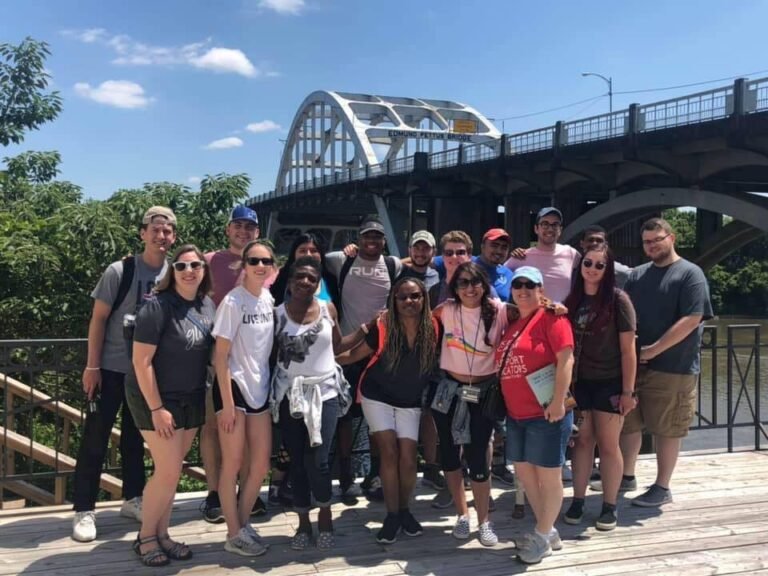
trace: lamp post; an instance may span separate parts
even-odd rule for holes
[[[612,77],[606,77],[598,73],[587,72],[589,73],[581,73],[582,77],[586,77],[591,76],[597,77],[603,80],[608,85],[609,107],[609,137],[612,136],[613,120],[612,112],[613,112],[612,98],[613,96],[612,81]]]

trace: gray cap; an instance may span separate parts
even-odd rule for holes
[[[409,246],[413,246],[419,241],[425,242],[434,249],[436,246],[436,242],[434,237],[429,231],[425,230],[420,230],[413,233],[410,240]]]

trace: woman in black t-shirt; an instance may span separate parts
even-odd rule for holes
[[[408,505],[416,480],[416,452],[423,394],[435,369],[437,356],[438,326],[433,319],[429,308],[426,288],[421,281],[411,278],[400,278],[394,285],[390,294],[387,312],[370,331],[364,342],[347,356],[338,358],[341,364],[352,363],[372,356],[360,380],[359,394],[363,411],[370,430],[379,450],[381,460],[380,475],[387,512],[383,527],[377,534],[378,543],[393,543],[400,528],[408,537],[422,534],[422,527],[409,511]]]
[[[184,560],[191,558],[192,552],[187,546],[170,538],[168,530],[172,505],[184,458],[190,448],[199,427],[204,423],[206,378],[212,344],[211,330],[214,319],[214,304],[207,295],[211,290],[211,278],[202,253],[193,245],[184,245],[176,252],[166,274],[155,289],[156,296],[141,307],[137,315],[133,339],[133,366],[136,378],[128,378],[126,384],[127,401],[135,422],[150,450],[155,466],[154,473],[147,483],[143,495],[142,527],[132,548],[146,566],[163,566],[171,560]]]
[[[577,524],[582,520],[586,488],[592,468],[595,443],[599,448],[603,496],[602,511],[596,522],[596,528],[603,531],[612,530],[616,525],[616,501],[622,479],[623,459],[618,445],[624,418],[636,405],[634,389],[637,359],[635,348],[635,312],[629,297],[615,286],[614,259],[610,250],[605,244],[587,249],[581,261],[578,275],[575,279],[571,292],[565,302],[573,326],[575,343],[573,379],[574,394],[583,419],[572,455],[574,498],[563,519],[567,524]]]

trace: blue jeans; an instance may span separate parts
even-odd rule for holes
[[[290,414],[288,398],[284,398],[280,405],[280,425],[284,444],[290,456],[290,475],[293,493],[294,508],[297,513],[309,511],[312,493],[319,507],[326,507],[330,505],[332,494],[332,482],[329,461],[329,455],[338,421],[339,409],[338,399],[335,397],[323,402],[322,409],[321,431],[322,445],[310,448],[308,432],[303,419],[295,419]]]
[[[571,434],[573,422],[573,412],[569,411],[559,422],[550,423],[542,417],[524,420],[518,420],[508,417],[506,423],[507,428],[506,437],[506,456],[508,462],[526,462],[537,466],[552,468],[562,467],[565,462],[565,453]]]

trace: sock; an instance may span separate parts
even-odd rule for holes
[[[549,533],[545,534],[543,534],[536,529],[533,531],[544,540],[544,541],[549,542]]]
[[[615,504],[606,503],[604,502],[602,506],[602,512],[604,513],[608,511],[614,511],[615,513],[616,508]]]
[[[623,475],[622,478],[627,481],[631,481],[635,480],[635,475]]]

